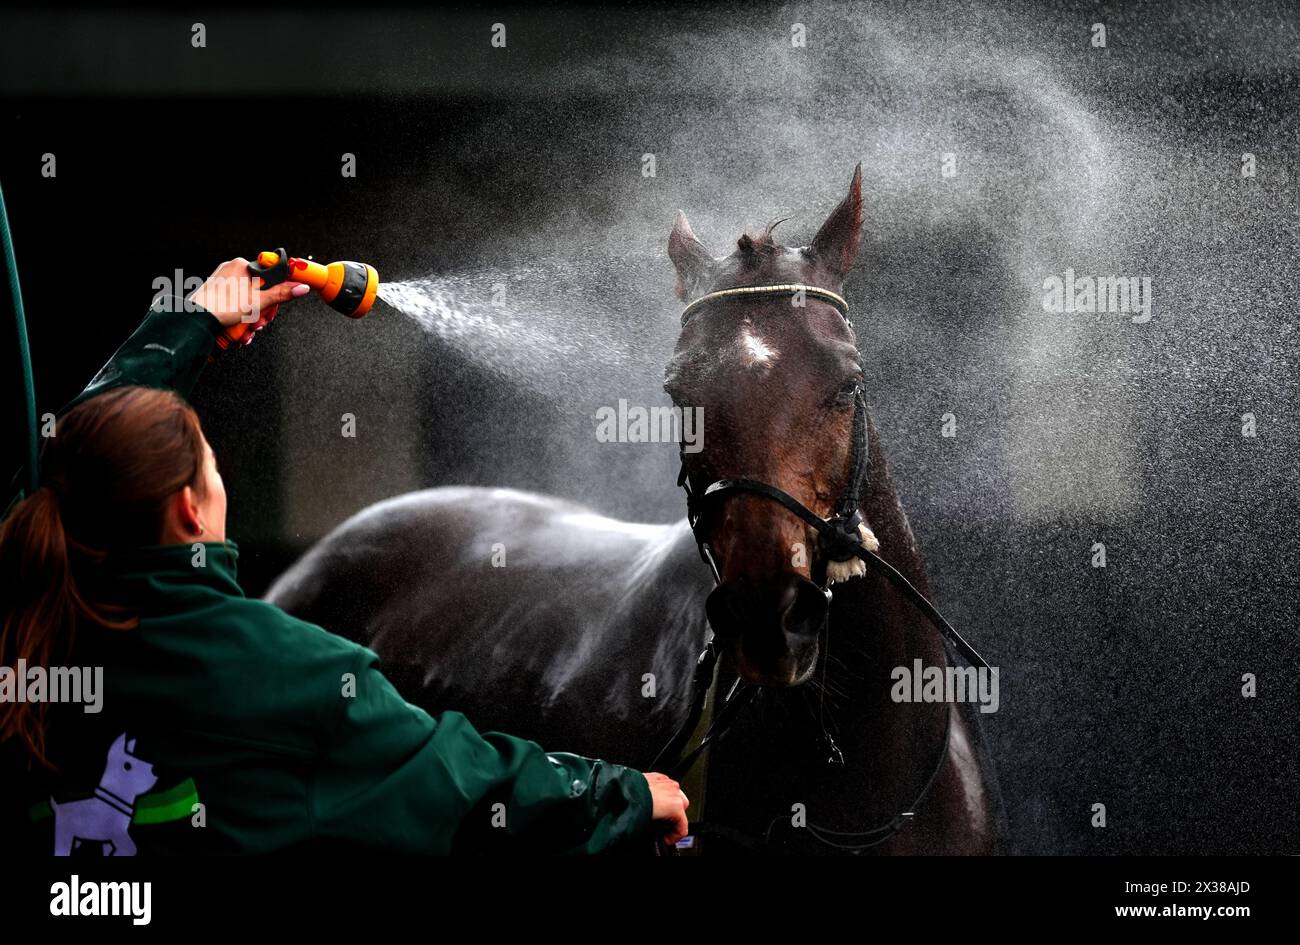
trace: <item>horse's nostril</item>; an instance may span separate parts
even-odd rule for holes
[[[783,608],[781,621],[783,630],[792,635],[814,635],[820,632],[828,612],[828,604],[826,596],[818,587],[804,580],[798,580],[791,584],[783,598],[790,602]]]
[[[720,636],[743,636],[752,641],[765,633],[776,631],[779,636],[792,637],[782,647],[794,642],[793,638],[807,638],[820,632],[828,611],[826,597],[817,586],[799,577],[782,577],[757,586],[745,582],[718,586],[710,595],[706,604],[706,612],[714,632]]]
[[[778,603],[778,609],[783,615],[798,607],[800,598],[800,586],[798,580],[787,580],[782,582],[779,592]]]

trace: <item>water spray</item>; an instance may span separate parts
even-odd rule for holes
[[[351,318],[360,319],[370,311],[378,293],[379,281],[376,269],[368,264],[349,261],[339,261],[323,264],[307,259],[288,256],[282,247],[274,251],[263,251],[248,267],[253,276],[261,280],[259,288],[265,289],[290,280],[306,284],[316,290],[321,299],[332,308]],[[249,329],[249,324],[241,323],[230,327],[217,342],[224,349],[239,341]]]

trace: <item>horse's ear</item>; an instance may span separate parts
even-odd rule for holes
[[[860,243],[862,219],[861,168],[860,162],[855,169],[848,194],[826,219],[811,244],[810,250],[816,258],[842,279],[846,276],[855,263]]]
[[[668,253],[677,271],[676,295],[685,302],[702,285],[714,266],[715,261],[712,255],[696,237],[684,213],[678,210],[668,244]]]

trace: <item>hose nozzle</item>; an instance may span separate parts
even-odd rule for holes
[[[250,271],[262,279],[262,289],[289,280],[303,283],[312,287],[329,306],[351,318],[361,318],[367,314],[375,301],[379,283],[377,272],[371,265],[349,261],[340,261],[322,264],[310,260],[287,256],[282,248],[274,252],[266,251],[259,253],[256,262],[250,265]]]

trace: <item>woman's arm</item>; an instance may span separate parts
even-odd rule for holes
[[[650,840],[657,811],[647,777],[637,770],[565,753],[545,752],[534,742],[499,733],[479,734],[460,712],[445,712],[436,719],[404,701],[376,668],[374,654],[365,650],[355,670],[355,697],[346,697],[340,721],[320,760],[309,795],[313,830],[319,836],[368,843],[385,850],[439,854],[497,849],[549,853],[596,853],[635,839]]]
[[[189,299],[169,298],[156,300],[140,325],[77,396],[58,411],[58,417],[85,400],[112,388],[129,385],[171,389],[187,399],[215,349],[217,340],[229,328],[246,320],[252,321],[252,330],[245,333],[243,343],[248,344],[257,332],[274,318],[282,301],[305,294],[310,287],[289,281],[264,291],[252,287],[247,261],[241,258],[223,263]],[[25,495],[24,483],[26,467],[22,466],[12,478],[8,495],[12,497],[0,519]]]
[[[174,390],[187,400],[224,331],[245,321],[253,327],[244,337],[244,344],[275,317],[280,303],[308,292],[310,287],[289,281],[264,291],[253,287],[247,260],[239,258],[222,263],[188,299],[170,298],[157,300],[139,327],[114,354],[82,392],[60,411],[60,415],[84,400],[113,387],[135,385]]]

